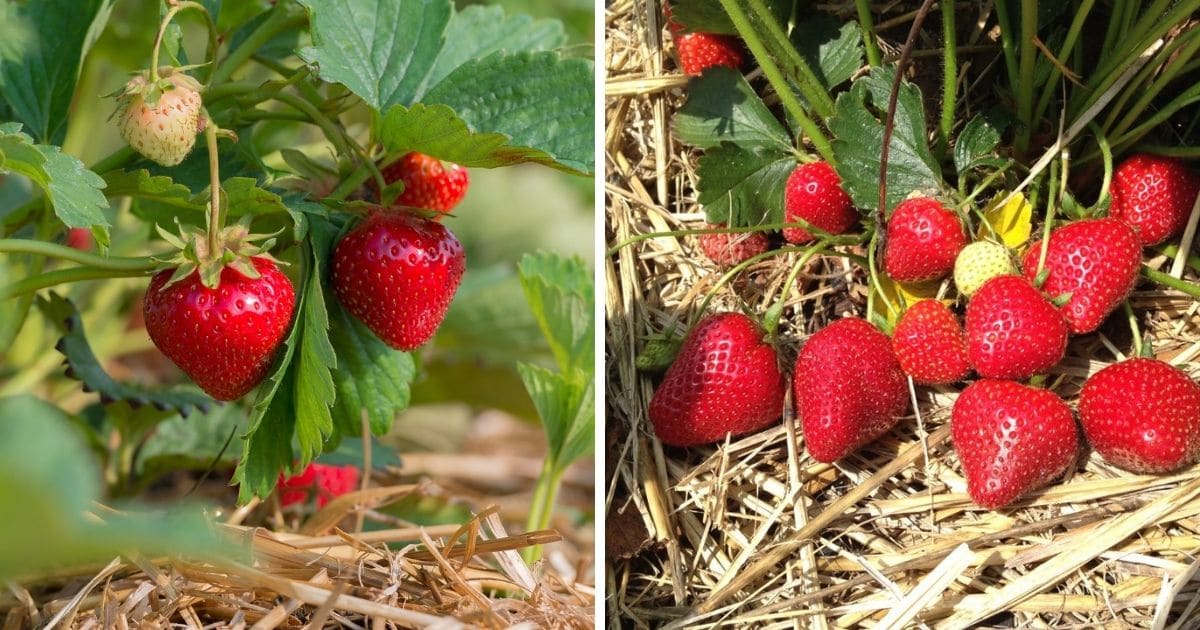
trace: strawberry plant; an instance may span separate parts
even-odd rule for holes
[[[436,400],[444,369],[461,360],[454,399],[487,405],[473,390],[473,363],[486,364],[501,384],[526,380],[532,399],[510,394],[500,406],[546,424],[552,453],[532,524],[545,529],[562,471],[591,447],[591,346],[589,273],[583,260],[526,263],[520,279],[487,233],[492,221],[454,216],[472,205],[468,190],[506,206],[526,204],[513,190],[490,191],[489,169],[506,169],[519,182],[530,182],[526,165],[572,176],[555,190],[589,191],[593,158],[593,69],[584,47],[570,46],[562,23],[479,4],[458,6],[450,0],[121,1],[0,2],[0,173],[0,394],[32,392],[62,409],[37,413],[70,417],[100,458],[109,495],[134,497],[174,470],[229,470],[242,504],[268,501],[281,479],[293,506],[296,491],[318,486],[323,507],[330,497],[358,489],[359,475],[330,476],[329,460],[347,443],[366,454],[414,399]],[[505,219],[526,236],[493,239],[530,250],[540,227],[563,225],[505,210]],[[495,297],[520,285],[539,297],[534,309]],[[565,346],[558,335],[568,314],[571,336]],[[561,371],[543,370],[552,353]],[[313,465],[323,476],[305,485]],[[397,460],[376,453],[378,466]],[[539,326],[551,341],[535,340]]]
[[[973,553],[1048,527],[1045,507],[1108,510],[1122,500],[1100,486],[1123,471],[1177,475],[1187,494],[1200,492],[1194,473],[1195,317],[1191,309],[1200,296],[1198,127],[1200,119],[1198,2],[931,2],[807,4],[782,0],[646,0],[611,16],[610,94],[608,143],[609,293],[610,396],[614,394],[609,513],[617,532],[639,523],[647,534],[619,546],[611,566],[628,588],[609,609],[634,625],[655,623],[662,608],[681,609],[675,624],[754,624],[798,610],[837,627],[1060,625],[1068,615],[1027,604],[1035,597],[1086,596],[1071,576],[1101,579],[1108,558],[1152,527],[1176,527],[1177,517],[1151,515],[1101,543],[1084,536],[1062,540],[1068,564],[1031,551],[999,569],[973,560],[957,566],[943,533],[957,531]],[[698,409],[762,410],[762,425],[683,443],[660,428],[661,396],[678,390],[679,374],[716,384],[731,362],[697,361],[686,345],[713,317],[732,313],[762,327],[761,350],[773,352],[793,386],[790,404],[736,385],[722,387]],[[705,33],[747,53],[739,63],[694,64],[678,33]],[[968,565],[982,582],[922,601],[923,588]],[[1086,625],[1145,622],[1089,609],[1071,620]],[[1183,622],[1191,613],[1164,597],[1147,616]],[[1072,494],[1095,482],[1095,494]]]

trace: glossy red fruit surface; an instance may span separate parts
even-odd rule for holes
[[[916,383],[926,385],[953,383],[964,379],[970,371],[965,334],[959,320],[947,305],[937,300],[922,300],[908,308],[899,319],[893,332],[892,342],[893,350],[904,372],[911,376]]]
[[[904,414],[908,404],[907,386],[904,374],[892,350],[891,340],[871,324],[859,318],[844,318],[834,322],[812,335],[804,345],[796,361],[793,378],[794,398],[808,452],[816,461],[833,462],[889,431]]]
[[[451,231],[439,223],[408,214],[375,213],[347,234],[335,248],[333,258],[333,287],[343,306],[389,346],[401,350],[412,350],[426,343],[439,327],[460,284],[465,268],[465,252]]]
[[[1065,351],[1068,334],[1067,324],[1060,311],[1023,277],[1003,274],[985,282],[968,304],[966,315],[967,350],[969,362],[981,377],[1001,379],[1022,379],[1044,372],[1061,360]]]
[[[663,443],[675,446],[691,446],[722,441],[729,435],[736,436],[756,431],[771,425],[781,416],[784,396],[783,381],[775,349],[763,341],[763,333],[751,319],[740,313],[723,313],[706,317],[689,334],[650,402],[649,417],[656,435]]]
[[[410,152],[383,169],[382,174],[388,184],[398,181],[404,181],[404,190],[395,200],[395,204],[447,213],[457,205],[465,196],[469,183],[469,175],[466,169],[459,165],[442,161],[420,153]]]
[[[1106,460],[1121,468],[1138,473],[1158,473],[1174,471],[1196,462],[1200,457],[1200,387],[1186,373],[1164,362],[1148,358],[1132,358],[1106,367],[1093,375],[1084,383],[1079,402],[1080,421],[1089,442]]]
[[[890,277],[901,282],[915,282],[939,279],[949,275],[953,270],[957,256],[967,243],[962,224],[957,215],[933,198],[913,198],[901,202],[894,210],[886,226],[887,236],[884,257],[884,269]]]
[[[1051,298],[1071,294],[1061,309],[1071,332],[1077,334],[1092,332],[1119,306],[1136,284],[1141,264],[1141,245],[1134,231],[1121,220],[1113,218],[1078,220],[1052,231],[1046,253],[1045,268],[1049,270],[1042,288]],[[1042,241],[1036,241],[1030,248],[1023,260],[1024,276],[1031,281],[1037,277]]]
[[[1114,172],[1110,190],[1112,198],[1110,216],[1124,220],[1131,225],[1144,245],[1159,244],[1182,233],[1200,188],[1200,177],[1177,158],[1144,154],[1135,154],[1120,164]]]
[[[1053,392],[1005,380],[980,380],[970,385],[960,394],[953,407],[951,425],[953,443],[962,465],[971,498],[980,506],[992,509],[1002,507],[1062,475],[1075,460],[1078,450],[1077,430],[1070,408]]]
[[[842,190],[840,177],[829,163],[821,161],[798,165],[788,178],[785,187],[785,222],[791,222],[799,219],[832,234],[843,234],[858,222],[859,215],[852,205],[850,197]],[[814,235],[804,228],[787,228],[782,231],[786,241],[799,244],[815,240]]]
[[[234,400],[246,394],[264,378],[290,326],[295,300],[294,286],[272,261],[262,258],[250,258],[260,277],[252,280],[229,266],[221,270],[219,286],[213,289],[203,286],[198,271],[169,286],[165,286],[174,272],[173,268],[161,271],[152,278],[142,305],[146,328],[155,345],[209,395],[219,400]]]

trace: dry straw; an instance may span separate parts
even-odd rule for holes
[[[606,609],[612,627],[684,626],[702,628],[730,624],[785,628],[985,627],[1200,628],[1200,590],[1192,580],[1200,563],[1200,467],[1165,476],[1131,476],[1087,451],[1066,479],[998,513],[981,509],[970,501],[948,438],[948,419],[956,388],[914,388],[915,414],[881,440],[831,466],[808,459],[794,418],[786,414],[781,426],[712,448],[665,449],[651,437],[645,411],[655,382],[633,366],[648,337],[688,322],[722,274],[698,252],[694,238],[657,237],[625,245],[605,260],[606,308],[608,590]],[[617,0],[606,11],[606,239],[610,247],[642,234],[703,227],[703,216],[695,201],[695,155],[673,137],[669,120],[682,101],[685,82],[673,68],[657,2]],[[837,317],[862,313],[867,295],[864,273],[841,257],[818,257],[807,265],[794,292],[781,297],[783,281],[800,254],[785,254],[757,262],[716,295],[709,310],[733,310],[743,303],[760,313],[780,298],[788,300],[780,335],[784,365],[791,365],[802,340]],[[1131,299],[1159,356],[1197,376],[1200,342],[1195,299],[1145,284]],[[1050,384],[1073,405],[1085,377],[1131,352],[1128,327],[1116,326],[1073,340],[1065,360],[1051,373]],[[980,32],[969,38],[979,68],[995,67],[996,47],[979,46]],[[852,20],[852,4],[821,5]],[[1167,272],[1173,262],[1161,256],[1148,264]],[[907,33],[909,16],[888,26]]]

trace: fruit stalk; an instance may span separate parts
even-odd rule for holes
[[[151,271],[159,268],[159,263],[149,257],[121,257],[103,256],[48,242],[29,239],[0,239],[0,253],[29,254],[65,260],[100,269],[119,271]]]
[[[869,0],[855,0],[860,28],[868,62],[871,67],[877,67],[882,65],[882,57],[875,40],[873,17],[871,11]]]
[[[957,66],[955,9],[956,3],[952,1],[942,1],[941,6],[942,10],[944,49],[943,58],[944,62],[943,75],[943,95],[939,133],[939,149],[944,155],[949,149],[949,142],[954,122],[957,88]]]
[[[210,198],[207,231],[207,235],[210,253],[215,253],[220,246],[221,216],[221,205],[220,200],[221,194],[219,172],[219,160],[217,136],[217,125],[205,112],[204,116],[207,120],[205,131],[205,137],[209,154],[210,186]]]
[[[558,490],[564,473],[551,458],[547,458],[544,462],[542,471],[538,478],[531,500],[531,511],[527,520],[526,532],[531,532],[548,528]],[[542,551],[540,544],[524,548],[522,555],[526,562],[531,564],[540,558]]]
[[[206,8],[198,2],[186,0],[170,8],[163,18],[158,30],[152,52],[150,70],[150,82],[155,83],[160,78],[158,74],[159,61],[162,41],[167,27],[176,15],[185,10],[192,9],[200,11],[204,17],[209,39],[206,61],[210,63],[215,60],[218,47],[218,32],[210,14]],[[214,73],[210,68],[208,72],[210,84]]]
[[[27,276],[23,279],[12,283],[0,288],[0,301],[62,284],[88,280],[127,277],[138,277],[150,275],[153,271],[137,269],[123,270],[104,269],[91,266],[80,266]]]
[[[1037,7],[1037,0],[1021,0],[1021,24],[1017,94],[1017,119],[1020,124],[1015,142],[1015,148],[1018,154],[1023,154],[1028,150],[1034,124],[1033,115],[1034,74],[1037,51],[1034,42],[1036,36],[1038,12]]]

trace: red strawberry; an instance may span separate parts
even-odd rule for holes
[[[1080,420],[1089,442],[1107,460],[1118,467],[1138,473],[1161,473],[1180,469],[1200,459],[1200,387],[1184,372],[1164,362],[1147,358],[1134,358],[1108,366],[1093,375],[1084,383],[1079,404]]]
[[[307,502],[315,490],[318,507],[323,507],[333,499],[359,489],[360,470],[354,465],[339,466],[314,463],[309,464],[303,471],[291,477],[284,477],[281,473],[278,485],[281,505],[284,507]]]
[[[447,213],[461,201],[465,195],[469,184],[469,175],[466,169],[456,164],[444,163],[437,159],[417,152],[410,152],[381,170],[384,179],[389,185],[397,181],[404,181],[404,190],[395,200],[395,204]]]
[[[421,346],[431,338],[444,318],[465,270],[465,255],[461,244],[447,228],[436,222],[404,213],[376,212],[347,234],[335,247],[333,259],[333,286],[339,299],[348,311],[391,347],[407,351]]]
[[[889,431],[907,410],[908,398],[905,378],[887,336],[863,319],[844,318],[834,322],[811,336],[803,347],[796,361],[793,380],[795,405],[810,455],[819,462],[833,462]]]
[[[816,227],[832,234],[841,234],[848,230],[857,222],[859,215],[852,205],[850,197],[842,190],[840,177],[829,163],[821,161],[798,165],[786,181],[785,196],[785,222],[803,220]],[[803,228],[785,228],[783,232],[784,238],[791,243],[805,243],[816,239],[809,231]]]
[[[1159,244],[1183,232],[1200,188],[1200,177],[1177,158],[1140,154],[1135,154],[1126,160],[1115,170],[1110,190],[1112,201],[1109,215],[1127,221],[1138,234],[1144,246]]]
[[[784,395],[783,382],[774,348],[763,340],[763,333],[751,319],[741,313],[724,313],[706,317],[688,334],[677,357],[654,394],[649,406],[649,416],[657,436],[663,443],[676,446],[691,446],[721,441],[728,435],[736,436],[756,431],[770,425],[781,416]]]
[[[994,509],[1007,505],[1028,492],[1046,484],[1062,474],[1073,463],[1078,451],[1077,431],[1070,408],[1053,392],[1004,380],[980,380],[970,385],[960,394],[953,407],[951,425],[953,443],[962,465],[971,498],[982,507]]]
[[[80,251],[91,251],[95,244],[93,235],[90,229],[86,228],[70,228],[67,232],[65,242],[67,246]]]
[[[161,79],[152,84],[147,73],[137,75],[128,82],[118,98],[117,117],[121,135],[131,147],[144,156],[164,166],[176,166],[189,154],[194,145],[197,134],[202,128],[201,112],[202,108],[201,85],[193,78],[173,68],[160,69]]]
[[[966,340],[962,327],[953,312],[943,303],[937,300],[923,300],[906,309],[895,326],[892,341],[893,350],[904,372],[910,375],[916,383],[927,385],[951,383],[962,380],[970,371],[967,356]]]
[[[933,198],[913,198],[904,201],[895,208],[886,228],[886,246],[884,256],[884,264],[887,275],[900,282],[915,282],[939,279],[952,273],[957,256],[967,243],[962,224],[957,215]]]
[[[982,286],[968,304],[966,316],[966,327],[968,359],[979,375],[985,378],[1010,379],[1023,379],[1045,371],[1059,362],[1064,355],[1068,333],[1067,324],[1058,309],[1024,278],[1012,275],[1002,275],[991,279]]]
[[[1141,246],[1135,233],[1125,222],[1114,218],[1103,218],[1077,221],[1065,225],[1051,232],[1044,266],[1049,271],[1042,289],[1052,297],[1070,294],[1070,298],[1061,309],[1071,333],[1080,334],[1094,331],[1131,291],[1136,282],[1141,262]],[[1032,281],[1037,275],[1041,246],[1040,240],[1031,246],[1023,260],[1024,276]]]
[[[716,66],[723,66],[738,69],[742,66],[744,60],[741,43],[736,37],[702,32],[680,33],[673,33],[675,46],[679,56],[681,68],[685,74],[695,76],[701,74],[705,69]]]
[[[711,233],[699,235],[699,245],[704,254],[716,264],[726,266],[734,266],[748,259],[767,251],[769,244],[766,235],[762,232],[749,232],[747,233]],[[710,224],[706,228],[723,228],[727,226],[718,224],[714,225]]]
[[[267,374],[275,355],[289,328],[295,301],[293,285],[274,263],[266,258],[255,257],[250,259],[261,277],[252,279],[231,267],[222,268],[217,288],[204,287],[197,271],[166,287],[174,271],[170,269],[161,271],[152,278],[144,300],[143,309],[146,328],[154,344],[208,394],[219,400],[237,399],[253,389]]]

